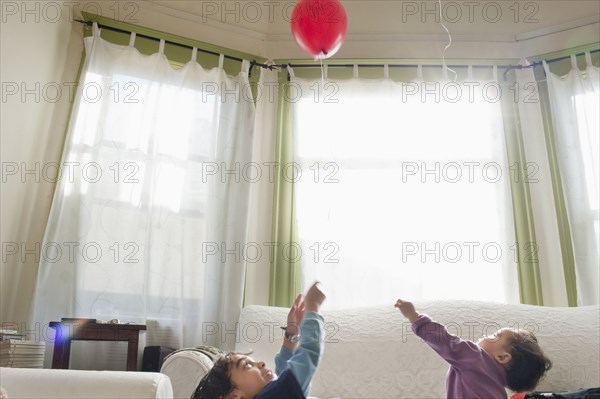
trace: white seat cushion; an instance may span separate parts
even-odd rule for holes
[[[0,379],[2,386],[6,391],[7,397],[11,399],[28,398],[52,398],[71,399],[94,398],[167,399],[172,398],[173,392],[169,378],[163,374],[144,372],[74,370],[54,369],[0,368]]]

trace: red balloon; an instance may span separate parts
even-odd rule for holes
[[[292,13],[291,28],[293,36],[295,40],[301,48],[316,59],[325,59],[334,55],[340,48],[345,38],[347,27],[347,17],[343,5],[337,0],[300,0],[296,5]]]

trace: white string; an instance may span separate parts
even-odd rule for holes
[[[358,78],[359,78],[358,64],[354,64],[353,69],[353,78],[357,79]]]
[[[165,43],[165,39],[160,39],[159,49],[159,53],[162,54],[164,54]]]
[[[389,66],[388,64],[384,64],[384,78],[387,79],[389,78]]]
[[[325,81],[327,78],[327,73],[328,71],[326,63],[324,66],[323,61],[322,57],[321,59],[320,57],[321,75],[321,87],[318,89],[323,90],[324,90],[325,85]]]
[[[191,59],[192,61],[197,62],[197,57],[198,49],[195,47],[193,47]]]
[[[450,68],[446,65],[445,56],[447,50],[452,44],[452,38],[450,33],[446,26],[445,26],[443,17],[442,12],[442,4],[441,0],[438,0],[439,6],[439,11],[441,24],[443,28],[444,28],[448,35],[449,42],[444,49],[442,59],[444,71],[444,78],[446,75],[445,71],[447,70],[451,71],[454,75],[453,83],[456,83],[457,79],[457,72]]]
[[[320,64],[321,74],[321,84],[323,87],[324,83],[324,70],[323,61],[321,57],[319,60]]]
[[[223,69],[224,63],[224,54],[220,54],[219,57],[219,61],[218,65],[219,69]]]

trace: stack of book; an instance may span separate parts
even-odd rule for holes
[[[0,329],[0,367],[38,368],[43,368],[45,347],[45,342],[41,342],[26,340],[26,334],[20,333],[16,330],[6,329]]]
[[[25,338],[26,334],[22,333],[19,333],[17,329],[10,328],[6,328],[2,327],[4,328],[0,328],[0,341],[4,341],[13,339],[14,340],[25,340]]]

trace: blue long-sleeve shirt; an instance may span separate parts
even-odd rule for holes
[[[311,381],[316,371],[323,349],[324,335],[324,319],[320,314],[313,312],[306,312],[300,327],[300,331],[301,335],[298,347],[292,353],[282,345],[280,352],[275,356],[276,374],[280,375],[288,369],[290,370],[298,382],[305,396],[308,396],[310,389]]]

